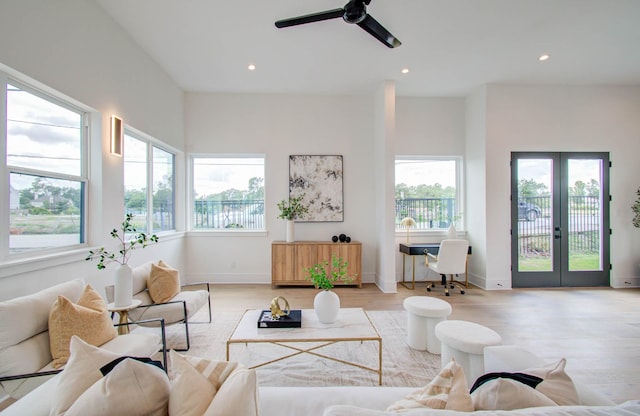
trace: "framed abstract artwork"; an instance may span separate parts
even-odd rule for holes
[[[344,218],[343,195],[343,155],[289,155],[289,197],[297,197],[304,195],[302,202],[308,207],[308,212],[296,222],[342,222]]]

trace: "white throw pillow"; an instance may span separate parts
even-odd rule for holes
[[[56,390],[52,397],[51,416],[63,415],[80,396],[92,385],[103,377],[99,369],[121,355],[90,345],[75,335],[71,337],[70,346],[70,356],[65,368],[58,376],[58,382],[55,388]]]
[[[537,391],[532,387],[518,381],[506,378],[497,378],[486,382],[476,389],[471,395],[475,410],[510,410],[529,407],[552,406],[558,405],[542,393]]]
[[[183,356],[171,349],[170,354],[169,374],[171,382],[171,392],[169,402],[169,413],[173,416],[200,416],[205,412],[219,388],[236,367],[238,363],[222,361],[213,361],[197,357]]]
[[[203,416],[229,416],[233,415],[252,416],[259,416],[259,405],[257,385],[257,378],[255,370],[243,368],[237,370],[230,375],[217,392]]]
[[[561,406],[566,405],[579,405],[579,398],[573,380],[565,373],[566,359],[562,358],[557,363],[553,363],[544,367],[527,369],[520,372],[532,375],[542,378],[544,380],[536,386],[536,390],[542,393],[557,404]]]
[[[128,357],[116,365],[110,372],[87,389],[66,412],[66,416],[109,416],[116,415],[139,416],[168,416],[168,405],[170,389],[169,381],[165,372],[157,366],[141,362]]]
[[[446,409],[462,411],[474,411],[471,397],[468,392],[469,390],[462,367],[452,359],[428,385],[421,389],[413,392],[401,400],[388,407],[386,411],[402,411],[414,408],[421,408]]]

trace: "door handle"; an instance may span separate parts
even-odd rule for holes
[[[559,227],[554,227],[554,239],[560,239],[561,237],[561,228]]]

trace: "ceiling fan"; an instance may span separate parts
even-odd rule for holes
[[[282,28],[337,18],[342,17],[345,22],[352,24],[356,24],[373,36],[388,47],[393,48],[400,46],[402,43],[370,15],[366,11],[366,6],[370,4],[371,0],[351,0],[342,8],[335,9],[276,21],[274,25],[278,28]]]

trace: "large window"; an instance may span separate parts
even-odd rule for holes
[[[192,203],[193,209],[192,229],[231,229],[264,230],[264,157],[258,156],[233,157],[195,156],[191,158],[193,189]]]
[[[125,194],[124,198],[125,212],[133,214],[133,222],[137,231],[153,233],[175,229],[174,218],[174,166],[175,158],[174,154],[155,145],[141,134],[132,131],[128,127],[125,131],[124,154],[124,182]]]
[[[405,217],[412,217],[416,223],[415,230],[447,229],[452,221],[457,227],[461,227],[462,216],[460,199],[461,189],[460,183],[462,159],[459,157],[397,156],[395,162],[395,176],[396,228],[401,228],[400,223]]]
[[[85,242],[84,229],[86,214],[85,194],[87,182],[86,129],[88,116],[85,111],[59,97],[48,94],[15,80],[5,78],[1,72],[2,84],[0,93],[6,104],[6,111],[4,115],[5,157],[8,187],[1,187],[9,193],[2,199],[8,203],[9,229],[1,230],[6,239],[3,243],[3,256],[62,248]]]

